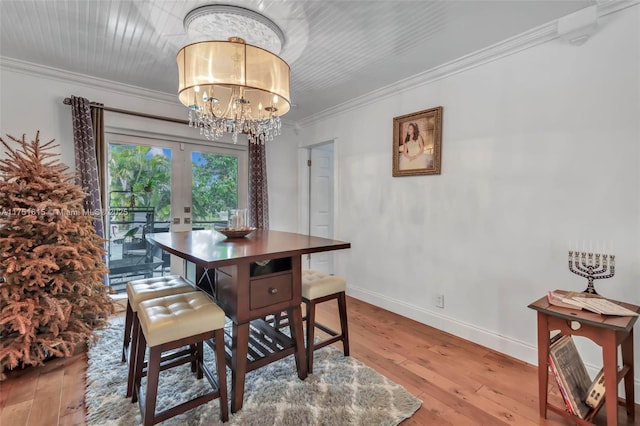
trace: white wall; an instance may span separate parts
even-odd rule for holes
[[[270,229],[289,232],[297,232],[299,206],[298,201],[298,174],[297,169],[298,159],[295,139],[296,135],[291,127],[284,127],[281,135],[268,143],[267,148],[267,180],[269,191],[269,213]]]
[[[605,249],[616,255],[616,276],[596,283],[596,289],[606,296],[640,305],[640,129],[640,6],[601,19],[599,31],[581,47],[555,40],[409,90],[309,124],[290,142],[305,145],[335,138],[337,186],[336,238],[350,241],[353,248],[338,253],[336,271],[347,278],[351,295],[537,365],[536,336],[536,313],[526,306],[554,288],[582,291],[588,282],[567,269],[567,251],[586,242],[587,248]],[[439,105],[444,106],[442,175],[392,178],[392,118]],[[577,342],[592,373],[602,365],[601,352],[588,341]],[[436,295],[445,295],[445,309],[435,308]],[[636,338],[635,363],[640,366],[640,346]],[[636,370],[636,388],[639,382],[640,371]]]

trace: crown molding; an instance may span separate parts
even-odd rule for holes
[[[297,126],[302,127],[311,125],[325,119],[357,109],[409,90],[415,90],[417,86],[425,85],[471,69],[553,40],[559,37],[558,30],[558,19],[550,22],[518,35],[449,62],[355,98],[298,121]],[[606,16],[640,4],[640,0],[599,0],[597,7],[598,18]]]
[[[621,11],[630,7],[635,6],[640,4],[640,0],[596,0],[598,11],[598,17],[602,17],[614,13]]]
[[[118,94],[123,94],[147,100],[152,100],[156,102],[163,102],[173,106],[180,105],[176,94],[170,94],[108,80],[60,69],[2,56],[0,56],[0,70],[6,70],[67,83],[72,83],[81,85],[92,88],[97,88]]]
[[[409,90],[415,90],[417,86],[425,85],[451,76],[518,52],[551,40],[556,37],[556,27],[554,22],[545,25],[464,56],[444,64],[386,86],[323,111],[299,121],[301,126],[307,126],[336,115],[348,112],[355,109],[390,97]]]

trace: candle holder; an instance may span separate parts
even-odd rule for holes
[[[588,286],[584,291],[585,293],[598,294],[595,290],[593,283],[595,279],[602,279],[614,277],[615,272],[615,255],[610,255],[586,252],[568,251],[568,265],[571,272],[588,279]]]

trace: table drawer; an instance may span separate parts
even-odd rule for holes
[[[281,273],[283,274],[271,275],[269,277],[252,279],[250,285],[250,309],[253,310],[291,300],[292,296],[292,273]]]

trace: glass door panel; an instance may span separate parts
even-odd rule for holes
[[[144,145],[108,143],[108,180],[107,190],[109,211],[107,227],[109,281],[113,291],[118,292],[124,291],[127,282],[133,279],[153,276],[157,273],[161,274],[168,265],[169,259],[160,252],[152,248],[145,240],[145,235],[154,232],[169,231],[171,211],[171,170],[172,152],[171,148]]]
[[[238,209],[238,171],[239,163],[237,155],[233,155],[196,151],[192,151],[191,155],[192,179],[192,217],[193,229],[213,229],[218,225],[226,225],[228,209]]]

